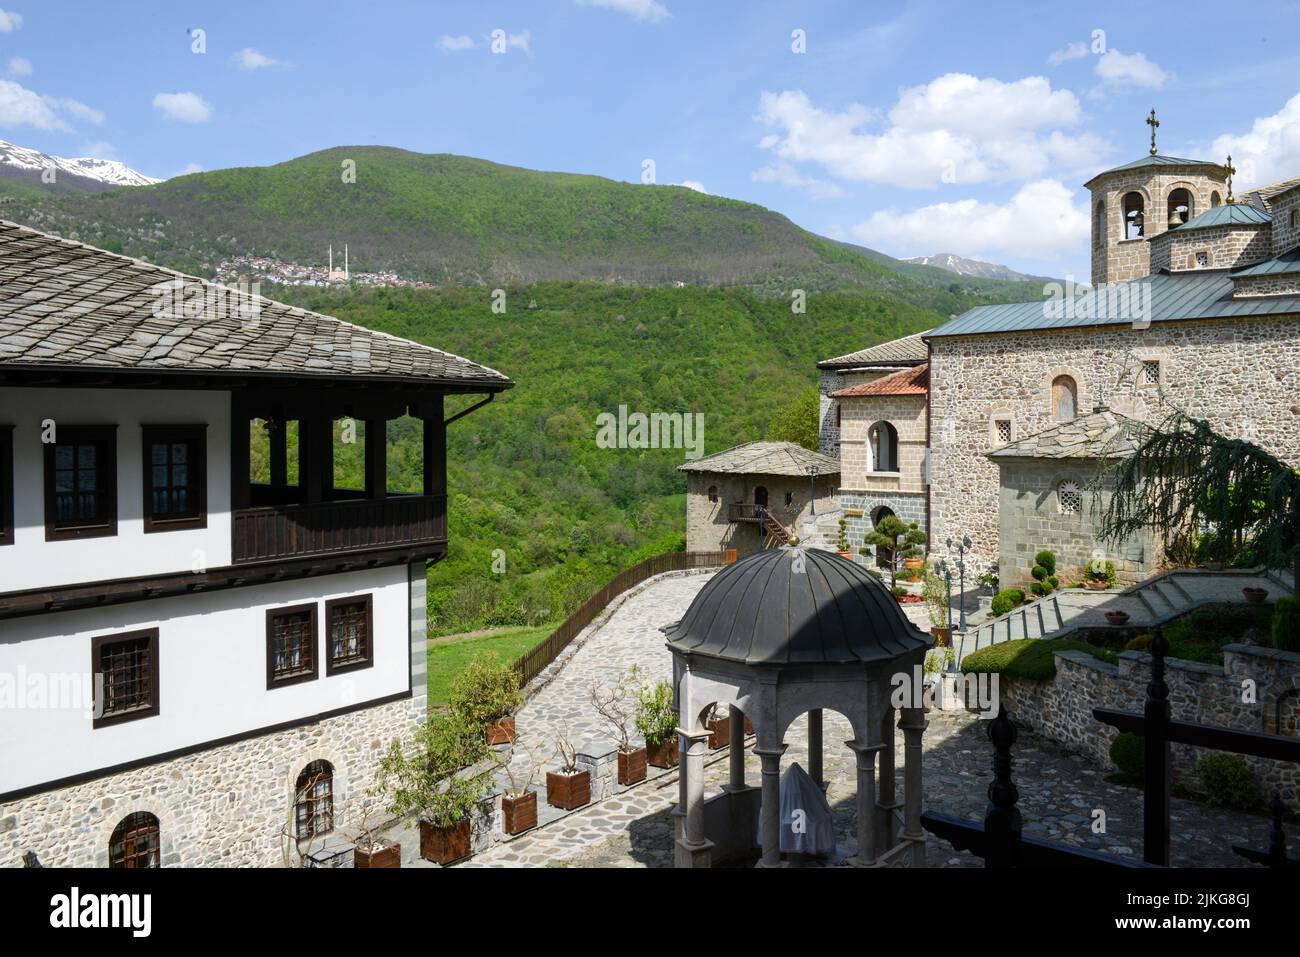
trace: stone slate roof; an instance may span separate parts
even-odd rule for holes
[[[710,456],[684,463],[677,468],[682,471],[727,474],[751,474],[807,477],[815,465],[819,475],[840,474],[839,460],[806,449],[795,443],[779,441],[758,441],[741,445]]]
[[[1222,164],[1207,161],[1174,157],[1161,154],[1143,156],[1134,161],[1109,169],[1097,174],[1084,185],[1088,188],[1095,180],[1110,174],[1151,167],[1214,167],[1224,171]]]
[[[1271,214],[1249,203],[1233,202],[1214,207],[1194,217],[1189,221],[1154,238],[1162,236],[1174,236],[1190,230],[1229,225],[1263,225],[1271,222]]]
[[[511,380],[500,372],[447,352],[183,274],[138,260],[0,220],[0,366],[89,370],[186,371],[218,376],[269,374],[295,377],[370,378],[467,386],[479,391],[497,391],[512,386]]]
[[[701,589],[680,621],[663,629],[670,648],[694,655],[702,655],[757,666],[816,664],[884,664],[929,648],[935,640],[911,623],[884,584],[868,574],[864,568],[829,551],[787,548],[759,552],[724,568]]]
[[[873,396],[922,395],[928,394],[929,372],[928,362],[923,364],[891,374],[870,382],[860,384],[830,393],[833,397],[840,398]]]
[[[1247,196],[1252,203],[1270,212],[1274,200],[1282,195],[1300,186],[1300,177],[1297,177],[1260,187],[1247,191]]]
[[[1134,316],[1124,313],[1125,307],[1150,297],[1150,319],[1153,324],[1169,321],[1300,314],[1300,296],[1280,296],[1234,299],[1232,277],[1227,270],[1197,270],[1170,274],[1158,273],[1084,294],[1074,299],[1072,309],[1062,309],[1059,301],[1053,311],[1051,300],[975,307],[929,333],[929,338],[1047,329],[1132,324]]]
[[[876,345],[856,352],[819,362],[817,367],[826,369],[861,367],[877,365],[891,366],[912,365],[927,361],[929,352],[922,338],[931,331],[926,331]]]
[[[992,459],[1013,458],[1117,458],[1131,454],[1136,448],[1136,437],[1144,427],[1137,421],[1104,408],[1099,408],[1092,413],[1070,421],[1058,423],[1043,431],[1011,443],[988,454]]]

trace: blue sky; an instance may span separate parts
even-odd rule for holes
[[[1153,106],[1159,111],[1161,153],[1219,160],[1231,150],[1243,185],[1300,175],[1300,2],[1062,4],[632,0],[550,0],[479,2],[95,2],[0,0],[0,137],[58,155],[104,155],[161,178],[190,169],[269,164],[339,144],[383,144],[426,152],[454,152],[532,168],[590,173],[636,183],[652,159],[657,183],[687,183],[776,209],[810,230],[904,256],[946,251],[1000,261],[1029,272],[1087,277],[1087,196],[1080,186],[1093,172],[1146,154],[1149,130],[1142,120]],[[193,53],[195,27],[203,30],[206,52]],[[491,52],[493,31],[500,31],[505,53]],[[806,53],[793,51],[795,30],[803,32]]]

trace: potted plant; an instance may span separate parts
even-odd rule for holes
[[[559,772],[547,772],[547,802],[552,806],[566,810],[573,810],[589,803],[591,799],[590,770],[578,770],[576,759],[576,750],[569,741],[566,732],[562,731],[556,737],[557,748],[562,764]]]
[[[488,746],[512,743],[516,734],[514,714],[522,702],[517,671],[510,665],[499,661],[494,651],[473,660],[453,681],[450,696],[450,708],[482,729]]]
[[[543,765],[556,755],[553,751],[539,759],[534,749],[526,745],[521,745],[517,739],[507,749],[489,752],[492,760],[508,780],[508,787],[501,795],[502,829],[507,835],[516,835],[536,826],[538,822],[537,805],[537,793],[532,788],[532,783]],[[521,749],[525,760],[522,765],[516,765],[516,757]]]
[[[1248,603],[1257,604],[1263,603],[1268,594],[1267,590],[1262,588],[1251,586],[1242,587],[1242,592]]]
[[[369,798],[363,802],[359,821],[355,833],[350,836],[354,843],[353,859],[355,869],[386,868],[401,868],[401,844],[379,836],[375,816],[375,810]]]
[[[889,515],[880,519],[871,532],[864,535],[864,546],[874,546],[877,555],[884,554],[888,560],[888,566],[891,573],[891,584],[897,584],[897,568],[900,560],[921,559],[923,553],[921,547],[927,540],[925,533],[921,531],[916,523],[907,524],[895,515]],[[865,547],[862,552],[865,556],[872,553]]]
[[[1108,560],[1103,563],[1099,561],[1090,562],[1087,567],[1085,582],[1086,587],[1092,590],[1104,590],[1114,586],[1116,579],[1116,575],[1113,562]]]
[[[639,692],[635,719],[636,726],[645,739],[649,765],[659,768],[673,768],[678,762],[678,749],[676,737],[677,715],[673,703],[673,690],[670,682],[662,681],[655,685],[643,687]]]
[[[938,639],[937,644],[941,647],[948,645],[950,637],[949,628],[950,598],[947,580],[939,574],[932,563],[926,567],[922,594],[927,606],[927,611],[931,626],[931,633]]]
[[[1109,623],[1116,626],[1121,626],[1127,623],[1130,617],[1128,613],[1122,610],[1116,609],[1105,611],[1104,615]]]
[[[995,564],[977,576],[976,582],[979,587],[986,592],[989,597],[995,595],[998,591],[1000,579],[999,580],[998,566]]]
[[[923,665],[923,684],[922,695],[923,712],[929,712],[932,708],[934,697],[934,689],[940,680],[940,675],[947,670],[950,663],[955,657],[953,649],[949,647],[936,647],[927,651]]]
[[[490,789],[490,776],[478,766],[489,754],[480,723],[468,721],[463,714],[451,710],[433,714],[417,731],[406,746],[395,740],[378,764],[377,787],[389,797],[390,809],[395,816],[418,815],[420,832],[420,854],[427,860],[446,866],[471,854],[471,816]]]
[[[647,773],[647,756],[645,747],[635,748],[631,745],[629,729],[632,719],[634,706],[630,688],[638,682],[639,670],[634,664],[629,672],[611,689],[607,689],[594,680],[589,690],[589,697],[597,714],[613,731],[618,745],[617,758],[617,780],[620,785],[629,786],[644,780]]]
[[[838,529],[837,550],[840,557],[850,560],[852,559],[852,552],[847,533],[847,524],[846,520],[842,519],[838,521]]]

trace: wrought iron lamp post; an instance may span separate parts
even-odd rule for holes
[[[956,563],[959,573],[959,630],[964,634],[967,628],[964,604],[964,553],[971,549],[972,543],[969,536],[963,536],[962,541],[956,545],[957,559]],[[950,536],[945,543],[950,552],[954,550],[953,540]]]
[[[816,514],[815,483],[818,472],[817,465],[810,466],[810,492],[811,510],[810,515],[815,516]]]
[[[946,559],[941,559],[937,567],[945,582],[947,599],[947,626],[949,647],[952,647],[953,641],[952,618],[953,620],[952,607],[952,597],[951,586],[952,582],[951,569]]]

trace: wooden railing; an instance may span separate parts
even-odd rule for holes
[[[596,618],[617,595],[654,576],[672,571],[722,566],[736,561],[736,551],[731,549],[719,551],[666,553],[645,560],[618,574],[603,588],[594,594],[567,618],[549,637],[518,660],[514,666],[522,687],[534,678],[557,657],[564,647]]]
[[[345,500],[306,504],[262,507],[237,510],[232,515],[232,557],[235,564],[447,541],[446,496],[398,495],[374,500]]]
[[[728,522],[762,522],[767,510],[767,506],[748,503],[728,503]]]

